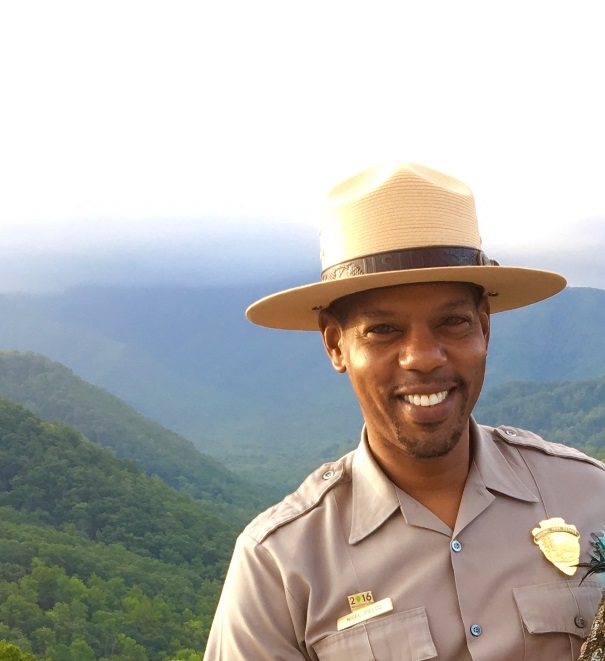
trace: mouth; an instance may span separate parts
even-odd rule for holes
[[[435,406],[443,402],[449,395],[449,390],[445,390],[439,392],[427,394],[404,394],[403,399],[410,404],[422,407],[430,407]]]

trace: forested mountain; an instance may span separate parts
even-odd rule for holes
[[[492,331],[486,378],[486,390],[496,385],[518,380],[543,381],[563,381],[605,376],[605,343],[602,336],[602,330],[605,326],[605,290],[588,288],[568,288],[558,295],[540,303],[513,311],[492,315]]]
[[[143,473],[134,463],[117,458],[108,450],[96,447],[67,424],[44,422],[22,407],[0,398],[0,648],[16,655],[15,644],[23,651],[22,659],[47,658],[56,661],[200,661],[235,533],[201,504]],[[476,417],[487,424],[510,423],[535,430],[547,438],[579,447],[596,456],[605,457],[605,377],[598,379],[559,383],[516,382],[492,389],[477,408]]]
[[[114,393],[142,414],[193,441],[202,451],[213,456],[244,477],[282,492],[298,483],[298,475],[309,471],[332,453],[324,447],[338,443],[341,426],[338,411],[349,421],[352,400],[345,380],[332,373],[317,334],[282,333],[256,327],[246,321],[242,310],[260,292],[234,288],[203,290],[83,288],[55,296],[0,296],[0,347],[42,353],[72,369],[79,376]],[[356,439],[359,425],[351,424]],[[321,385],[326,379],[331,385],[327,388]]]
[[[234,466],[269,486],[267,491],[252,488],[180,436],[143,417],[113,395],[82,380],[69,369],[35,353],[0,352],[0,392],[22,402],[29,410],[0,398],[0,651],[28,661],[45,658],[55,661],[199,661],[237,529],[270,500],[278,498],[323,460],[335,458],[357,444],[361,419],[347,381],[331,371],[316,334],[279,333],[242,324],[221,307],[220,296],[201,313],[188,296],[163,300],[167,313],[155,327],[150,320],[159,310],[146,297],[116,302],[110,293],[68,305],[48,308],[35,324],[38,307],[17,296],[8,306],[29,308],[4,320],[4,329],[16,319],[13,334],[31,349],[47,330],[46,344],[57,346],[76,363],[147,402],[146,406],[162,405],[184,425],[203,425],[204,442]],[[494,315],[488,384],[474,414],[483,424],[510,424],[531,429],[548,439],[569,444],[605,458],[605,362],[598,330],[605,307],[605,293],[598,290],[568,290],[558,298],[510,316]],[[526,380],[497,385],[499,379],[516,371]],[[180,328],[183,342],[170,345],[170,336]],[[149,323],[147,335],[139,315]]]
[[[605,460],[605,377],[598,379],[590,379],[568,382],[541,383],[537,382],[513,382],[493,388],[480,399],[474,414],[478,421],[495,426],[502,424],[511,425],[531,430],[549,440],[576,447],[593,456]]]
[[[144,474],[137,466],[95,446],[67,424],[44,422],[22,407],[0,397],[0,639],[17,645],[25,652],[49,657],[56,661],[81,661],[102,659],[110,661],[166,661],[171,658],[199,661],[236,532],[193,499]]]
[[[280,492],[294,487],[304,475],[322,461],[332,458],[357,444],[362,419],[346,378],[333,372],[317,334],[277,331],[256,327],[245,320],[244,309],[255,298],[293,283],[272,283],[263,287],[195,289],[173,288],[135,289],[87,287],[52,296],[0,296],[0,348],[37,351],[68,366],[79,376],[114,393],[144,415],[179,433],[242,476]],[[605,375],[605,344],[601,341],[599,329],[605,326],[605,290],[575,288],[528,308],[494,315],[485,393],[495,386],[515,379],[550,380],[580,379]]]
[[[219,514],[234,526],[241,527],[276,498],[276,493],[247,483],[228,470],[216,460],[203,454],[188,441],[158,424],[145,418],[112,394],[81,379],[66,367],[38,354],[0,351],[0,395],[22,404],[42,418],[49,420],[59,420],[71,424],[95,444],[112,449],[117,456],[134,461],[149,475],[156,475],[173,488],[180,490],[205,503],[209,510]]]

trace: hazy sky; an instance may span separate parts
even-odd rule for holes
[[[0,5],[0,290],[70,284],[83,280],[185,280],[211,274],[231,278],[251,277],[271,264],[276,272],[318,267],[316,233],[320,197],[328,187],[359,169],[388,158],[402,158],[440,169],[466,181],[475,193],[485,251],[502,261],[563,270],[574,284],[605,287],[602,252],[605,241],[605,103],[603,91],[605,6],[601,0],[570,2],[548,0],[406,2],[276,1],[176,2],[25,0]]]

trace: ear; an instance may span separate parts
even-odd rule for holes
[[[319,324],[325,349],[335,370],[340,373],[345,373],[346,367],[341,348],[342,329],[340,325],[332,315],[322,310],[319,317]]]

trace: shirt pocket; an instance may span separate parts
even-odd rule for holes
[[[525,660],[550,658],[565,659],[577,659],[583,639],[588,636],[594,615],[602,594],[599,581],[584,581],[581,585],[579,580],[571,580],[521,587],[513,590],[516,603],[526,632],[525,639]]]
[[[313,648],[320,661],[423,661],[437,657],[437,652],[430,633],[426,612],[423,607],[394,614],[359,624],[338,633],[332,634],[315,644]]]

